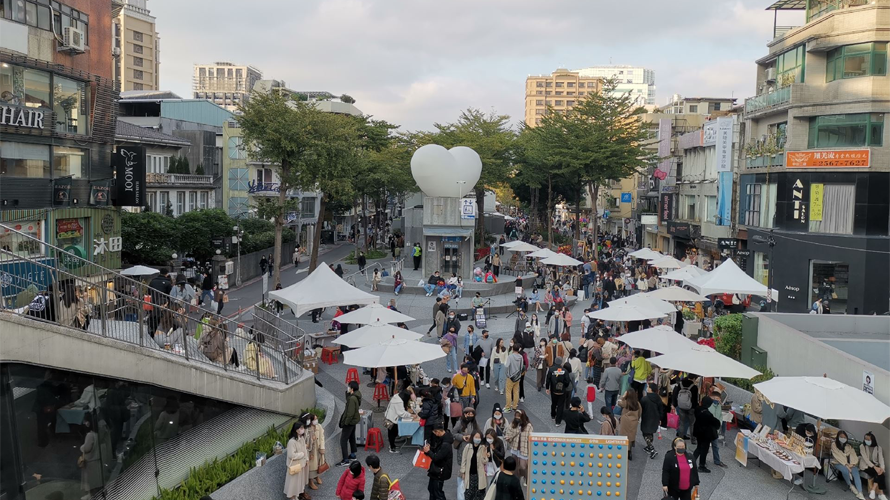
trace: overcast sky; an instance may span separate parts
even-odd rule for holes
[[[474,107],[510,115],[517,124],[524,115],[524,79],[530,74],[547,74],[559,67],[576,68],[613,63],[640,66],[656,70],[657,104],[663,105],[674,92],[685,96],[738,97],[740,102],[754,94],[755,59],[764,56],[772,33],[773,13],[764,10],[770,0],[471,0],[212,0],[150,0],[147,5],[156,19],[161,41],[161,88],[190,98],[193,64],[225,61],[256,66],[266,78],[283,80],[294,90],[321,90],[352,95],[362,112],[401,125],[403,130],[430,129],[435,122],[452,122],[463,108]],[[779,18],[779,24],[802,24],[791,14]]]

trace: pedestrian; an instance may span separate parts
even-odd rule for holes
[[[452,383],[460,392],[460,401],[464,412],[469,408],[473,407],[477,398],[477,391],[476,380],[470,372],[470,366],[465,363],[460,366],[460,372],[455,374],[452,378]]]
[[[677,437],[688,439],[695,422],[695,415],[698,405],[698,388],[696,384],[696,375],[690,374],[685,377],[675,386],[672,396],[672,404],[677,411],[679,423],[677,430]]]
[[[485,474],[485,463],[489,461],[488,448],[482,444],[483,442],[483,433],[476,431],[471,437],[471,441],[463,450],[459,469],[460,473],[458,484],[458,489],[464,491],[464,500],[484,500],[487,481]]]
[[[483,329],[481,338],[476,340],[475,345],[481,349],[482,357],[487,360],[484,367],[480,367],[480,384],[484,381],[487,389],[491,387],[490,383],[491,379],[492,368],[494,353],[495,339],[491,337],[489,332],[487,329]],[[497,388],[497,379],[495,379],[495,385]]]
[[[387,474],[384,473],[380,464],[380,460],[377,455],[372,453],[365,460],[366,465],[373,474],[371,492],[369,500],[388,500],[389,490],[392,482]]]
[[[514,342],[512,349],[512,353],[508,356],[507,363],[505,370],[506,388],[506,395],[505,412],[517,411],[520,397],[520,386],[522,377],[524,362],[521,352],[522,348],[520,344]]]
[[[628,460],[632,460],[632,453],[637,433],[642,412],[642,408],[636,395],[636,391],[627,391],[617,403],[622,409],[618,434],[627,437],[629,442],[628,447]]]
[[[539,393],[545,384],[546,376],[549,366],[546,356],[547,344],[546,339],[542,338],[538,341],[538,347],[534,349],[533,364],[537,372],[537,390]]]
[[[640,401],[642,409],[640,424],[640,428],[646,443],[644,450],[650,455],[650,459],[654,459],[658,452],[657,452],[652,444],[654,439],[654,435],[658,430],[663,410],[663,403],[657,392],[657,385],[651,384],[649,393]]]
[[[465,354],[472,355],[476,346],[479,341],[479,336],[475,333],[475,329],[474,325],[468,325],[463,344],[463,349]],[[449,311],[449,319],[446,323],[446,329],[451,329],[453,325],[452,320],[457,321],[453,311]],[[455,331],[460,331],[456,327]],[[458,321],[457,325],[459,325]]]
[[[395,442],[398,435],[398,423],[400,419],[407,421],[413,420],[414,416],[408,411],[408,407],[406,403],[410,400],[410,394],[406,391],[402,391],[393,395],[388,404],[385,412],[384,421],[384,425],[387,429],[388,433],[389,449],[390,453],[398,453]]]
[[[604,391],[605,396],[604,404],[612,409],[616,405],[618,394],[620,390],[621,380],[623,374],[621,370],[617,365],[617,358],[612,357],[608,360],[610,366],[603,371],[599,387],[600,391]]]
[[[696,419],[693,428],[693,435],[697,440],[697,447],[694,453],[693,457],[698,459],[698,470],[702,473],[707,473],[712,472],[706,467],[708,451],[711,445],[719,436],[719,430],[721,426],[721,422],[713,416],[709,410],[712,402],[711,397],[703,397],[701,403],[696,412]]]
[[[461,418],[452,430],[454,448],[458,450],[471,441],[472,435],[477,432],[481,433],[482,429],[476,418],[476,410],[472,407],[465,407]]]
[[[864,500],[859,467],[860,463],[860,459],[857,454],[854,447],[848,441],[848,434],[841,429],[837,434],[836,438],[831,447],[831,458],[830,462],[833,469],[841,475],[851,491],[860,500]]]
[[[420,391],[422,401],[420,410],[417,415],[420,419],[424,421],[424,439],[429,441],[433,426],[437,423],[443,423],[443,414],[441,398],[438,393],[432,394],[429,388],[423,388]]]
[[[520,480],[515,475],[519,460],[514,457],[506,457],[500,469],[496,474],[492,482],[495,489],[495,493],[492,500],[524,500],[524,494]]]
[[[437,337],[441,336],[444,332],[445,311],[440,310],[443,303],[443,298],[437,297],[434,304],[432,313],[433,317],[433,322],[428,330],[427,335],[429,335],[433,330],[437,330]],[[441,317],[438,315],[441,311]]]
[[[84,443],[78,448],[81,453],[82,464],[81,471],[81,481],[82,489],[88,493],[88,497],[96,496],[103,486],[103,469],[101,453],[102,446],[100,443],[93,413],[86,413],[82,422],[85,432]]]
[[[443,407],[443,426],[447,431],[450,424],[453,428],[462,414],[462,408],[460,404],[460,391],[453,385],[450,377],[444,377],[442,381]]]
[[[394,279],[394,293],[397,297],[401,291],[404,284],[402,274],[400,270],[395,272]]]
[[[547,394],[551,396],[551,407],[550,412],[551,418],[555,420],[556,427],[560,427],[562,422],[562,416],[564,411],[566,395],[570,393],[572,385],[567,367],[569,363],[561,364],[562,358],[557,358],[553,368],[550,371],[545,386]]]
[[[380,274],[379,269],[375,268],[373,272],[371,283],[372,285],[372,291],[379,291],[379,284],[382,280],[382,278]]]
[[[319,423],[318,416],[310,413],[306,413],[299,419],[305,423],[306,427],[305,438],[308,456],[308,487],[316,491],[323,482],[318,472],[319,467],[325,463],[325,437],[324,428]]]
[[[490,462],[494,465],[494,469],[501,467],[506,456],[506,447],[504,441],[504,437],[498,435],[494,429],[490,429],[485,432],[485,437],[488,448],[490,458]],[[487,476],[493,475],[490,465],[486,473]]]
[[[570,434],[588,434],[584,424],[592,420],[587,412],[583,409],[581,399],[578,397],[572,397],[570,405],[570,409],[565,413],[564,418],[566,424],[565,433]]]
[[[292,256],[292,260],[295,267],[298,266],[299,262],[299,256],[300,248],[299,244],[297,244],[293,252]]]
[[[267,271],[268,267],[269,261],[266,257],[267,256],[262,256],[259,263],[259,266],[261,270],[261,276],[265,275]]]
[[[358,382],[354,381],[350,381],[347,387],[346,396],[346,407],[340,418],[339,426],[342,430],[340,438],[341,455],[343,459],[336,465],[343,467],[349,465],[350,461],[355,459],[357,451],[355,435],[355,427],[359,424],[361,417],[359,409],[361,404],[361,395]]]
[[[887,500],[885,493],[887,491],[885,473],[885,462],[883,450],[877,442],[875,435],[871,432],[867,432],[863,437],[863,441],[859,448],[860,456],[859,468],[872,480],[872,486],[869,493],[869,498],[874,500],[877,492],[878,500]]]
[[[226,292],[218,287],[214,298],[217,304],[216,314],[220,316],[226,301]]]
[[[505,394],[506,386],[506,364],[510,354],[505,345],[503,338],[498,338],[495,342],[491,355],[490,362],[492,366],[492,377],[494,381],[495,390],[500,392],[501,396]]]
[[[415,243],[412,251],[413,265],[414,263],[413,270],[416,271],[419,269],[421,262],[421,258],[422,250],[419,243]]]
[[[505,423],[504,415],[500,403],[495,403],[493,407],[492,416],[486,420],[483,426],[483,432],[487,433],[490,430],[495,430],[496,435],[500,437],[504,435]]]
[[[508,447],[511,451],[512,457],[516,459],[517,465],[516,470],[518,475],[527,481],[527,466],[529,455],[529,448],[530,434],[534,431],[533,427],[524,411],[516,410],[512,423],[506,430],[505,440]]]
[[[307,468],[308,456],[305,435],[304,422],[298,421],[292,426],[288,440],[286,454],[286,466],[287,474],[285,478],[284,489],[284,494],[290,499],[311,500],[311,496],[305,493],[305,487],[308,481],[308,472]]]
[[[651,365],[640,350],[634,350],[633,359],[631,366],[633,369],[633,381],[631,382],[631,386],[638,394],[638,398],[642,400],[643,394],[643,390],[646,386],[648,378],[652,371]]]
[[[430,500],[445,500],[446,498],[444,491],[444,482],[451,478],[452,473],[453,453],[452,449],[453,436],[440,424],[433,427],[433,439],[426,443],[421,450],[431,461],[427,474],[429,478],[428,486],[428,490],[430,494]]]
[[[274,262],[273,255],[269,253],[268,260],[268,274],[271,279],[273,273],[274,267]]]
[[[698,471],[696,467],[694,457],[688,457],[685,441],[677,436],[672,443],[672,449],[665,455],[662,468],[662,483],[665,496],[679,500],[692,500],[692,493],[694,488],[699,485]]]
[[[440,340],[440,345],[446,353],[446,366],[448,373],[452,373],[453,369],[456,373],[459,369],[457,354],[457,346],[458,338],[456,332],[450,329]]]
[[[616,435],[618,425],[611,409],[603,405],[600,410],[603,419],[599,433],[601,435],[611,436]]]
[[[344,271],[341,264],[337,264],[336,268],[334,271],[337,276],[341,278],[343,278],[344,274]]]
[[[353,500],[353,494],[358,491],[364,492],[365,476],[364,469],[359,461],[352,461],[349,465],[348,469],[343,472],[338,482],[335,493],[341,500]]]
[[[501,265],[501,259],[499,254],[495,253],[492,259],[492,270],[495,277],[499,277],[499,273]]]

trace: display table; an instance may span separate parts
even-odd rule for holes
[[[780,473],[785,480],[792,481],[792,475],[803,473],[804,469],[821,468],[818,460],[814,455],[809,455],[802,457],[789,450],[782,448],[783,451],[793,458],[790,460],[784,460],[776,455],[766,447],[757,443],[753,438],[753,434],[749,431],[742,431],[743,435],[749,438],[748,453],[755,457],[763,463]]]
[[[398,423],[398,436],[403,437],[411,436],[410,445],[415,446],[424,446],[424,428],[420,425],[419,421],[411,420],[404,420],[400,419]]]

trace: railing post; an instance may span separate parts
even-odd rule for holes
[[[107,317],[106,300],[108,295],[108,291],[107,287],[103,285],[101,289],[103,291],[103,295],[100,299],[98,304],[99,314],[101,318],[101,331],[103,337],[107,337]]]
[[[144,304],[142,300],[136,299],[137,312],[138,334],[140,347],[144,347],[144,323],[145,315]]]
[[[189,362],[188,343],[187,338],[189,334],[190,329],[188,327],[191,320],[190,316],[187,313],[181,316],[184,316],[184,322],[182,325],[182,339],[184,355],[185,359]],[[190,303],[186,305],[186,311],[188,311],[190,307]]]
[[[254,340],[248,342],[248,346],[252,342],[256,346],[255,351],[255,360],[256,372],[258,380],[262,380],[261,374],[260,355],[260,349],[262,348],[262,344]],[[286,364],[285,367],[286,370]]]

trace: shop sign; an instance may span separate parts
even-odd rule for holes
[[[57,239],[81,238],[83,235],[83,228],[78,219],[61,219],[56,222],[57,235]]]
[[[722,117],[717,119],[716,124],[716,172],[731,172],[732,128],[733,130],[733,118],[729,117]]]
[[[749,257],[751,253],[751,251],[749,250],[737,250],[736,253],[737,256],[742,257]]]
[[[55,259],[40,259],[35,261],[25,260],[8,261],[0,264],[0,289],[3,296],[14,296],[32,284],[42,290],[47,288],[54,280]]]
[[[714,146],[717,142],[718,132],[717,121],[709,121],[704,124],[702,128],[701,145],[706,147],[709,146]]]
[[[790,214],[792,220],[801,224],[808,224],[807,208],[807,204],[806,200],[808,200],[806,185],[799,177],[791,186],[791,194],[790,199],[792,203]]]
[[[468,220],[474,220],[476,217],[476,199],[462,198],[461,201],[461,219]]]
[[[110,182],[106,180],[107,181],[95,181],[90,184],[90,189],[89,206],[109,206],[110,190]]]
[[[661,221],[668,221],[672,220],[673,206],[673,195],[664,193],[660,195],[659,212]]]
[[[146,155],[144,147],[124,147],[118,146],[116,153],[113,157],[116,174],[117,194],[117,206],[127,206],[140,207],[146,205]]]
[[[114,230],[114,217],[110,214],[105,214],[101,220],[100,226],[104,234],[111,234]]]
[[[53,180],[53,206],[57,207],[70,205],[70,193],[72,185],[72,178],[69,177],[62,178]]]
[[[621,203],[631,203],[632,201],[632,194],[629,192],[622,192],[621,195],[620,199]]]
[[[650,214],[645,214],[640,216],[641,224],[646,225],[658,225],[658,216]]]
[[[674,236],[690,238],[692,233],[691,225],[688,223],[684,223],[672,221],[668,221],[667,228],[668,233]]]
[[[112,237],[107,239],[101,236],[99,239],[94,239],[93,256],[102,255],[107,251],[110,252],[117,252],[121,251],[122,245],[122,237]]]
[[[717,242],[718,248],[722,249],[725,248],[733,249],[737,248],[738,244],[738,240],[735,238],[718,238]]]
[[[61,259],[62,266],[67,269],[76,269],[82,267],[86,262],[86,253],[83,248],[78,245],[68,245],[63,249],[66,253],[62,254]]]
[[[786,168],[868,168],[870,165],[870,150],[866,149],[862,150],[832,150],[810,151],[792,151],[786,152],[785,161]]]
[[[821,221],[823,212],[823,204],[824,184],[820,183],[813,183],[810,187],[810,220],[817,221]]]
[[[5,125],[40,129],[44,129],[44,111],[32,109],[31,108],[6,105],[0,105],[0,125]]]
[[[280,193],[280,183],[266,182],[248,181],[248,194],[254,194],[267,192],[272,193]]]

